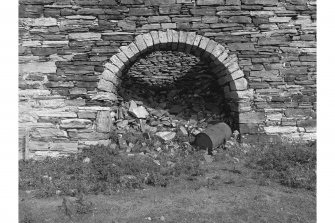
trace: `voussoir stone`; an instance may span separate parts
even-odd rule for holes
[[[151,31],[150,33],[152,37],[154,48],[158,50],[159,48],[159,42],[160,44],[159,39],[158,31]]]
[[[108,70],[105,70],[102,74],[102,78],[105,80],[112,82],[115,86],[118,86],[121,81],[120,81],[119,77],[112,72]]]
[[[129,60],[127,56],[122,51],[116,54],[116,56],[126,65],[130,64],[129,63]]]
[[[173,37],[173,33],[171,29],[168,29],[167,32],[167,39],[168,45],[171,50],[172,47]]]
[[[119,68],[121,69],[119,70],[123,70],[125,66],[125,64],[121,61],[117,55],[113,55],[110,59],[111,62]]]
[[[160,31],[158,32],[159,38],[159,40],[162,46],[162,47],[166,47],[166,46],[168,42],[167,37],[167,33],[162,31]]]
[[[189,33],[182,31],[180,31],[179,34],[179,38],[178,43],[179,41],[178,47],[178,51],[179,51],[183,52],[186,46],[187,34]]]
[[[145,43],[148,48],[148,49],[152,48],[154,43],[153,44],[153,40],[152,37],[150,33],[145,33],[147,34],[143,34],[143,38]]]
[[[207,45],[205,51],[204,57],[209,57],[210,55],[214,49],[218,44],[218,43],[212,40],[210,40]]]
[[[146,51],[147,47],[147,46],[144,39],[142,35],[139,35],[135,37],[135,43],[137,47],[139,50],[139,51],[143,52]]]
[[[202,37],[200,42],[199,45],[199,50],[195,52],[196,57],[197,56],[200,56],[205,50],[207,46],[208,42],[209,44],[210,39],[206,37]]]
[[[246,79],[244,78],[241,78],[237,79],[233,81],[230,82],[230,89],[234,91],[246,90],[247,88],[247,84],[248,84]]]
[[[225,48],[225,47],[220,44],[219,44],[217,45],[216,45],[211,54],[211,56],[210,54],[211,59],[215,60],[219,58],[220,55],[224,52]]]
[[[195,39],[193,43],[193,45],[191,49],[191,52],[195,53],[198,49],[199,47],[200,41],[201,43],[202,36],[200,35],[196,35]]]
[[[227,67],[235,62],[237,63],[237,56],[235,54],[230,54],[223,62],[222,61],[223,65]]]
[[[129,47],[132,51],[133,52],[135,57],[139,55],[140,51],[139,50],[134,42],[133,42],[129,44]]]
[[[105,65],[104,65],[106,68],[117,76],[120,76],[121,74],[121,72],[120,68],[119,68],[115,65],[111,63],[105,63]]]
[[[239,66],[237,62],[235,60],[234,62],[227,64],[225,64],[226,67],[228,72],[231,73],[235,72],[236,71],[239,69]]]
[[[186,53],[190,53],[194,42],[196,38],[196,32],[189,32],[187,36],[186,45],[185,51]]]
[[[221,85],[223,85],[231,81],[235,80],[244,76],[244,73],[240,70],[238,70],[229,75],[222,76],[222,77],[218,79],[218,83]]]
[[[134,53],[130,48],[129,46],[121,46],[119,49],[124,53],[129,60],[132,60],[133,56],[134,58]]]
[[[179,32],[178,32],[174,30],[172,30],[172,50],[177,50],[178,46],[179,36]]]
[[[199,44],[199,48],[203,50],[205,50],[207,46],[208,42],[209,44],[210,39],[206,37],[202,37],[200,43]]]
[[[234,72],[229,75],[231,78],[231,80],[235,80],[239,78],[244,76],[244,75],[243,71],[239,69],[240,70],[238,70]]]
[[[114,86],[112,82],[102,79],[98,82],[98,84],[97,88],[103,91],[110,92],[116,92],[117,90],[115,86]]]

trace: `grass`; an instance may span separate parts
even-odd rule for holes
[[[284,144],[252,145],[234,142],[223,151],[222,147],[214,156],[213,169],[200,164],[204,161],[204,151],[195,151],[187,142],[185,136],[178,136],[173,143],[159,142],[161,150],[157,152],[157,139],[153,137],[149,140],[129,134],[125,136],[125,140],[134,144],[135,151],[130,155],[118,147],[93,146],[89,149],[84,150],[80,153],[58,158],[47,158],[39,161],[31,160],[19,162],[19,190],[24,191],[32,191],[29,196],[40,198],[50,198],[47,200],[55,202],[53,197],[62,196],[57,198],[59,213],[54,215],[62,217],[58,222],[63,222],[67,219],[71,219],[75,222],[83,222],[83,218],[100,213],[101,209],[97,201],[92,203],[92,198],[105,197],[109,196],[93,196],[97,194],[108,195],[116,191],[129,190],[153,187],[157,188],[148,190],[148,194],[158,189],[160,194],[164,191],[177,191],[184,186],[188,194],[190,189],[206,194],[217,190],[217,195],[225,193],[224,197],[236,190],[242,190],[237,194],[244,193],[240,186],[245,184],[243,180],[249,180],[249,173],[256,173],[255,185],[268,186],[264,189],[275,190],[268,181],[276,181],[283,185],[294,188],[302,188],[312,191],[316,190],[316,144]],[[20,202],[20,210],[21,222],[43,222],[43,215],[39,216],[39,212],[29,208],[29,200]],[[218,178],[205,178],[213,173],[217,174]],[[173,189],[175,185],[179,185],[177,181],[183,186],[177,190]],[[258,190],[257,195],[267,197],[265,192],[260,195]],[[209,184],[213,182],[213,191]],[[169,187],[163,190],[158,187]],[[202,187],[208,188],[203,190],[198,189]],[[253,194],[249,200],[254,200]],[[207,179],[213,179],[210,183]],[[218,168],[214,166],[220,164]],[[41,199],[42,203],[46,199]]]
[[[262,177],[273,179],[286,186],[294,188],[303,188],[315,191],[316,189],[316,144],[274,144],[272,145],[262,146],[247,153],[247,160],[246,165],[251,168],[256,169]]]
[[[195,152],[187,153],[182,148],[173,156],[162,153],[153,158],[148,155],[141,154],[137,154],[130,156],[124,153],[120,153],[118,149],[113,149],[103,146],[94,146],[78,154],[66,157],[54,158],[48,158],[39,161],[31,160],[19,162],[19,190],[33,190],[36,197],[49,197],[57,195],[98,194],[107,194],[122,189],[132,189],[141,188],[145,185],[160,186],[166,186],[176,177],[183,175],[201,175],[200,162]]]
[[[102,146],[92,146],[78,154],[57,158],[49,158],[39,161],[19,161],[19,189],[24,190],[33,190],[36,197],[49,197],[57,194],[62,195],[110,193],[124,188],[131,189],[141,188],[145,185],[160,186],[166,187],[173,179],[182,175],[191,176],[201,175],[203,171],[199,166],[204,157],[189,144],[190,138],[178,133],[172,143],[165,143],[152,134],[148,139],[141,134],[128,132],[122,138],[133,145],[131,156],[118,146],[110,147]],[[215,160],[219,160],[220,155],[233,157],[235,162],[243,161],[248,167],[257,171],[259,176],[266,179],[273,179],[284,185],[295,188],[303,188],[314,191],[316,187],[316,144],[283,144],[253,145],[234,142],[224,152],[218,154]],[[119,135],[111,133],[111,140],[118,145]],[[227,160],[220,160],[226,163]]]
[[[165,187],[174,180],[182,175],[188,177],[200,175],[204,172],[200,166],[200,161],[204,159],[201,155],[190,148],[189,144],[181,143],[178,138],[179,149],[171,156],[171,151],[156,153],[155,157],[151,153],[143,154],[136,154],[132,156],[120,152],[119,148],[111,148],[103,146],[94,146],[86,150],[79,154],[58,158],[49,158],[39,161],[30,160],[28,161],[20,161],[19,166],[19,190],[32,190],[36,197],[49,197],[57,195],[100,194],[106,194],[123,189],[135,189],[142,188],[146,185]],[[316,145],[296,144],[285,145],[283,144],[277,144],[258,146],[253,146],[236,143],[234,146],[226,150],[226,154],[243,161],[247,167],[256,170],[260,179],[273,179],[286,186],[294,188],[304,188],[310,190],[316,190]],[[148,143],[148,147],[154,147],[153,143]],[[143,143],[143,140],[138,140],[137,144]],[[150,148],[143,151],[154,150]]]

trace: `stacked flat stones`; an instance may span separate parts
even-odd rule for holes
[[[209,67],[207,63],[192,55],[181,52],[171,51],[154,51],[134,63],[125,73],[122,77],[124,83],[125,80],[129,79],[129,86],[135,83],[147,86],[153,88],[168,89],[173,86],[182,79],[184,84],[187,86],[189,82],[193,82],[196,75],[205,74],[212,75],[209,72]]]
[[[128,69],[145,51],[166,50],[174,50],[193,53],[205,60],[211,58],[210,68],[217,76],[224,91],[225,96],[241,132],[250,134],[248,138],[267,142],[284,137],[296,140],[312,140],[316,138],[316,1],[310,0],[126,0],[19,0],[19,11],[19,103],[20,149],[32,148],[32,154],[44,154],[75,152],[88,145],[108,142],[108,128],[104,127],[101,120],[109,120],[111,106],[115,106],[116,94],[122,72]],[[226,50],[227,55],[225,60],[219,60],[213,52],[223,55]]]

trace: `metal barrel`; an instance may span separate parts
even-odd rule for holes
[[[216,124],[209,127],[204,131],[203,132],[196,135],[195,144],[197,146],[201,148],[202,149],[211,149],[215,148],[224,143],[230,138],[232,134],[232,130],[231,129],[226,123],[222,122]]]

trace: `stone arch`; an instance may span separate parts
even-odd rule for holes
[[[216,75],[219,85],[223,87],[224,93],[224,98],[229,105],[234,117],[238,120],[241,112],[250,111],[251,98],[253,97],[253,91],[248,89],[248,83],[243,72],[239,67],[237,55],[229,53],[229,50],[222,45],[206,37],[196,34],[196,32],[189,32],[170,30],[166,31],[152,31],[148,33],[137,35],[134,41],[128,45],[119,47],[119,52],[111,57],[104,65],[104,70],[98,83],[98,93],[91,98],[94,100],[101,100],[112,101],[116,99],[118,87],[121,83],[121,78],[123,71],[134,63],[141,55],[154,51],[161,50],[178,51],[192,54],[203,60],[209,61],[212,72]]]

